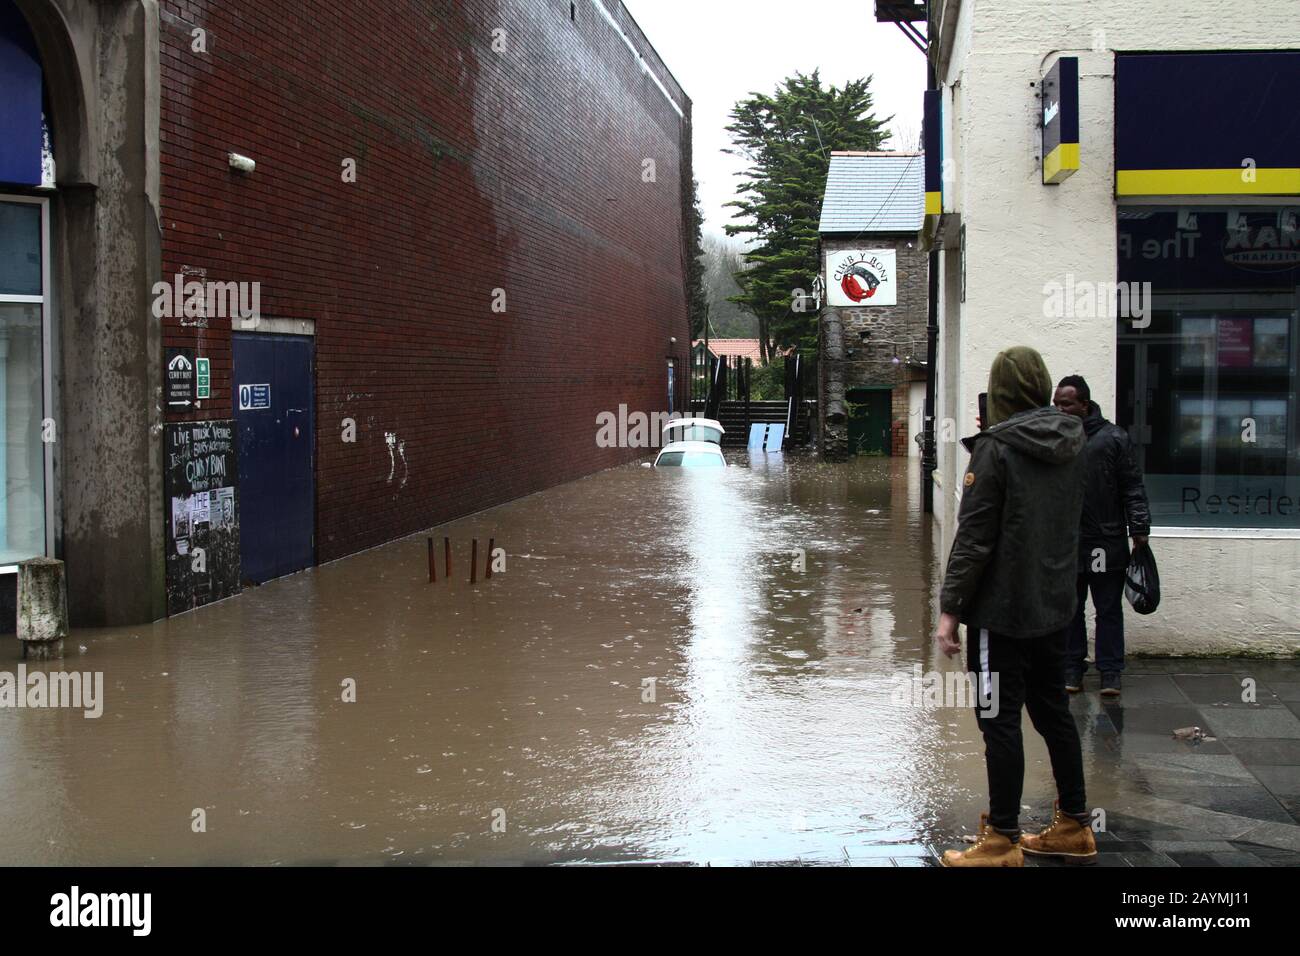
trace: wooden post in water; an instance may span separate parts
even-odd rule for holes
[[[492,575],[492,566],[494,550],[494,538],[489,538],[486,560],[485,561],[485,579],[491,579]]]
[[[451,578],[451,546],[449,537],[444,537],[444,546],[445,568],[444,578],[449,582]]]
[[[427,547],[428,567],[429,583],[436,583],[436,563],[434,545],[434,540],[431,535],[427,540]]]
[[[472,538],[471,566],[471,573],[470,584],[476,584],[477,580],[477,565],[478,543],[477,538]]]

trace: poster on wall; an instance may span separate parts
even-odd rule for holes
[[[828,304],[837,307],[860,307],[893,306],[897,304],[896,253],[894,249],[852,250],[828,253],[826,257]]]
[[[1249,318],[1219,318],[1217,324],[1217,345],[1218,363],[1220,367],[1251,367],[1253,359],[1253,321]]]
[[[167,613],[176,614],[234,594],[240,590],[240,547],[236,485],[238,472],[235,444],[235,428],[232,420],[168,424],[165,429],[166,565]]]

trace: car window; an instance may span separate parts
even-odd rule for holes
[[[693,452],[691,453],[686,453],[680,463],[684,467],[720,467],[724,465],[724,459],[719,455],[704,453]]]
[[[684,456],[684,452],[665,452],[660,455],[656,462],[656,466],[678,466],[682,464],[682,460]]]

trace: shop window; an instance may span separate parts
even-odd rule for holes
[[[1297,351],[1300,334],[1300,210],[1286,206],[1245,205],[1233,207],[1119,207],[1119,282],[1150,283],[1149,314],[1119,318],[1119,358],[1116,420],[1133,436],[1151,504],[1154,525],[1213,528],[1300,528],[1300,427],[1297,420]]]
[[[45,395],[43,331],[45,300],[43,281],[42,205],[36,203],[0,200],[0,566],[46,554],[45,489],[45,446],[43,426]]]

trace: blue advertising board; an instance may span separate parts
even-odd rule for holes
[[[0,0],[0,92],[0,131],[0,183],[33,186],[42,184],[42,154],[44,135],[42,106],[43,90],[42,68],[35,44],[25,20],[14,4],[8,0]]]

